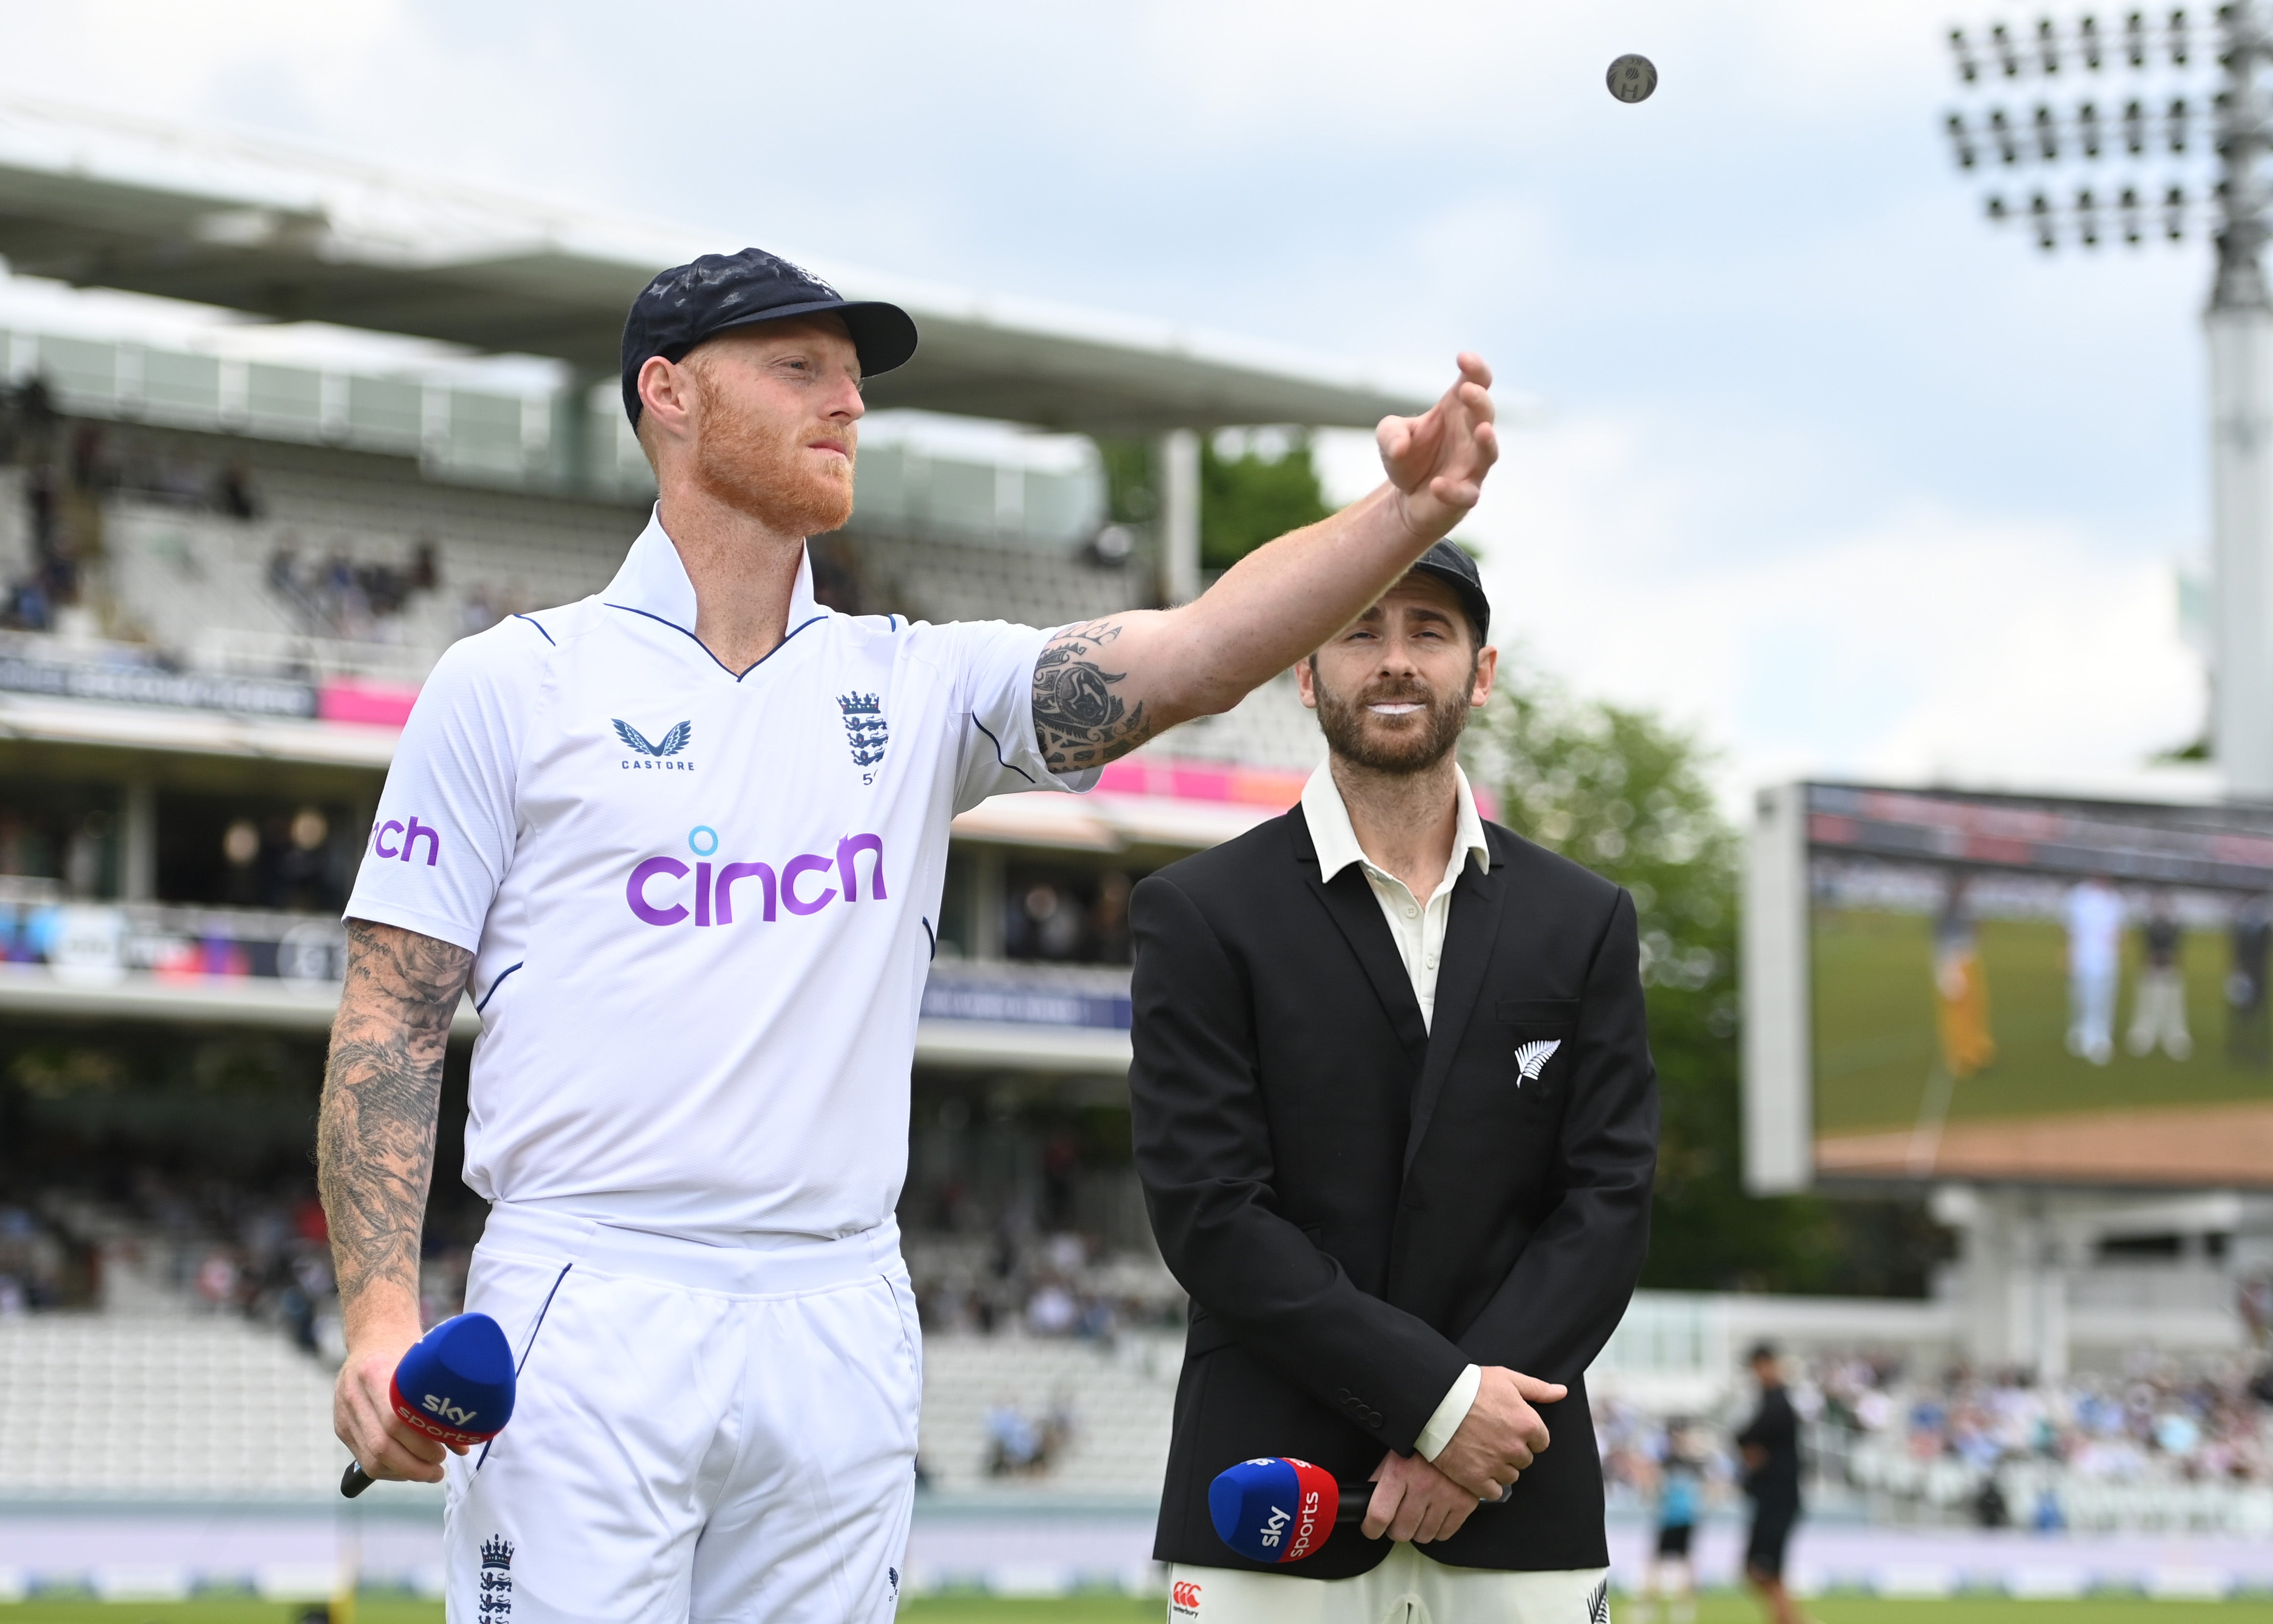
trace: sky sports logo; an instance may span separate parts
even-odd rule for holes
[[[862,834],[839,839],[833,855],[800,853],[776,867],[766,862],[711,863],[721,843],[716,831],[704,825],[691,830],[687,845],[697,860],[692,865],[669,855],[649,857],[633,867],[626,885],[626,901],[633,915],[646,924],[666,928],[689,920],[698,928],[736,924],[738,902],[741,918],[775,922],[781,909],[799,917],[814,915],[839,899],[850,903],[861,900],[861,857],[866,855],[869,893],[874,901],[887,900],[882,841],[876,834]],[[683,886],[692,877],[691,895]]]

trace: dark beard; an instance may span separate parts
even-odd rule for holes
[[[779,429],[751,415],[731,415],[723,409],[722,397],[713,393],[713,412],[705,423],[694,459],[694,476],[703,490],[724,505],[746,514],[780,534],[812,536],[839,529],[849,519],[853,506],[852,459],[858,446],[850,426],[836,433],[848,451],[844,476],[840,480],[815,471],[801,461],[810,425]]]
[[[1438,695],[1417,681],[1377,680],[1361,690],[1354,698],[1347,699],[1330,691],[1314,663],[1312,676],[1321,727],[1332,753],[1364,768],[1386,775],[1408,775],[1434,768],[1456,745],[1469,717],[1468,691],[1473,685],[1473,668],[1469,685]],[[1425,707],[1426,726],[1419,731],[1388,739],[1369,734],[1365,706],[1380,702],[1418,702]]]

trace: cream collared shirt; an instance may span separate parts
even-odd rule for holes
[[[1432,1027],[1436,991],[1454,886],[1469,862],[1489,872],[1490,853],[1469,782],[1456,763],[1457,823],[1452,851],[1443,878],[1425,900],[1415,895],[1404,881],[1368,859],[1359,842],[1328,761],[1320,763],[1305,786],[1300,803],[1319,860],[1322,879],[1330,880],[1353,864],[1360,865],[1387,923],[1408,976],[1425,1027]],[[1416,1440],[1416,1451],[1432,1463],[1465,1418],[1481,1387],[1481,1368],[1471,1363],[1456,1380]]]

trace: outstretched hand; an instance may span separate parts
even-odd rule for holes
[[[1427,414],[1416,418],[1385,417],[1377,428],[1377,438],[1385,471],[1397,491],[1407,528],[1432,542],[1448,533],[1480,499],[1483,478],[1498,457],[1495,408],[1489,393],[1491,371],[1479,356],[1464,351],[1458,358],[1460,377]]]

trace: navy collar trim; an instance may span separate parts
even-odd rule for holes
[[[723,662],[694,632],[664,617],[627,604],[608,602],[604,600],[604,606],[641,616],[669,627],[693,640],[714,663],[739,683],[776,655],[802,631],[828,618],[826,614],[816,614],[788,631],[775,647],[749,667],[738,673]]]

